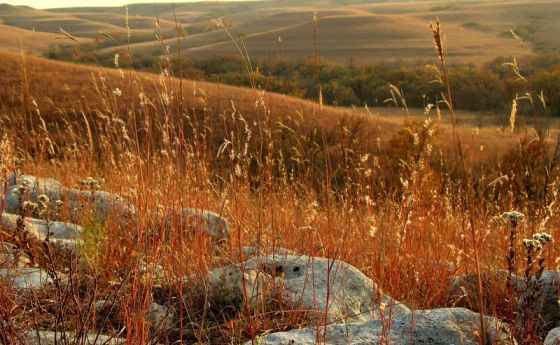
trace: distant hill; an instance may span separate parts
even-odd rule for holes
[[[36,117],[35,103],[48,124],[58,124],[64,127],[61,119],[79,121],[83,119],[82,114],[93,117],[113,112],[121,112],[125,118],[129,110],[140,106],[141,95],[145,95],[154,102],[153,116],[160,116],[166,112],[162,103],[167,94],[174,94],[176,100],[180,82],[172,77],[164,86],[159,75],[123,70],[108,69],[53,61],[41,58],[25,56],[23,62],[20,54],[0,52],[0,76],[0,118],[8,115],[10,119],[24,110]],[[317,135],[321,115],[324,119],[325,129],[330,135],[337,136],[350,129],[356,128],[360,145],[375,145],[377,138],[388,139],[402,128],[403,119],[424,121],[425,117],[419,109],[418,114],[407,118],[400,109],[384,110],[385,116],[367,114],[362,109],[348,109],[325,106],[320,107],[317,103],[275,93],[266,93],[263,98],[258,90],[189,80],[183,80],[184,109],[191,112],[195,109],[204,113],[204,117],[217,123],[216,127],[220,127],[222,116],[242,115],[249,125],[254,126],[266,116],[275,127],[280,123],[296,124],[301,135]],[[459,131],[467,140],[467,147],[478,148],[482,146],[502,150],[514,140],[515,136],[499,134],[492,128],[483,129],[474,139],[472,125],[467,122],[460,127]],[[452,141],[449,121],[443,121],[441,142],[444,146]],[[264,109],[256,109],[255,104],[264,102],[267,114],[263,113]],[[216,133],[216,143],[222,143],[222,134]],[[114,95],[118,88],[123,96]]]
[[[526,40],[529,52],[560,52],[560,37],[555,34],[557,23],[556,15],[560,10],[560,2],[551,0],[447,1],[391,1],[323,0],[312,1],[278,0],[279,1],[213,2],[162,4],[132,4],[128,6],[128,23],[135,38],[130,48],[133,52],[148,55],[161,54],[162,45],[155,37],[157,17],[162,32],[166,33],[165,37],[173,37],[175,30],[175,19],[186,32],[180,46],[185,57],[204,57],[221,53],[238,53],[237,48],[228,36],[216,23],[217,18],[230,30],[234,38],[242,37],[251,57],[268,58],[271,54],[297,58],[309,56],[313,51],[313,37],[312,16],[316,9],[318,14],[317,44],[319,54],[329,60],[340,62],[416,61],[433,58],[430,33],[427,27],[428,21],[440,17],[447,35],[449,54],[453,62],[478,64],[505,55],[519,55],[520,49],[509,33],[512,29]],[[38,10],[21,6],[0,5],[0,21],[5,25],[27,30],[54,33],[61,27],[74,36],[98,39],[102,53],[110,53],[127,48],[125,7],[93,7]],[[168,38],[162,43],[168,45],[172,54],[177,52],[176,38]]]
[[[25,74],[22,67],[22,59],[21,55],[0,51],[0,76],[0,113],[10,113],[30,106],[31,100],[35,100],[43,116],[55,122],[61,113],[83,112],[92,114],[97,110],[103,111],[106,106],[105,100],[113,98],[112,92],[117,88],[123,91],[125,97],[133,102],[138,102],[140,92],[152,99],[160,99],[162,93],[178,92],[179,83],[177,79],[171,78],[168,86],[162,86],[159,75],[124,70],[122,75],[118,70],[60,62],[34,57],[25,57]],[[183,80],[185,107],[192,108],[204,103],[207,113],[215,116],[234,105],[237,110],[251,121],[257,121],[255,102],[260,99],[259,92],[248,88],[235,87],[213,83]],[[299,114],[312,126],[316,127],[319,105],[313,102],[278,94],[270,93],[265,96],[272,118],[278,119]],[[345,117],[354,116],[349,110],[323,106],[322,112],[331,124]],[[172,91],[164,91],[170,87]],[[192,96],[198,92],[197,98]],[[398,128],[391,124],[390,128]]]

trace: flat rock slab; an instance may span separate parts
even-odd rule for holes
[[[19,268],[15,269],[7,268],[2,268],[0,271],[0,279],[6,279],[12,282],[13,285],[16,290],[40,290],[48,286],[53,283],[47,272],[41,269],[37,268]]]
[[[43,194],[49,197],[51,209],[56,209],[56,200],[63,201],[62,213],[67,213],[72,222],[78,222],[84,214],[84,212],[93,211],[94,219],[101,223],[113,217],[120,217],[125,216],[134,217],[136,213],[136,208],[121,197],[115,194],[103,191],[96,191],[82,190],[64,187],[59,181],[53,179],[37,177],[30,175],[11,175],[8,179],[8,186],[5,197],[5,211],[14,214],[19,214],[21,202],[28,200],[36,203],[39,195]],[[24,195],[20,192],[19,187],[24,184],[27,189]]]
[[[541,278],[541,287],[540,296],[536,302],[538,313],[539,326],[544,330],[549,330],[555,327],[560,327],[560,306],[558,302],[559,298],[560,284],[560,275],[558,271],[544,271]],[[466,275],[454,279],[451,284],[448,297],[457,305],[467,306],[476,303],[477,289],[477,279],[475,275]],[[508,272],[504,270],[496,270],[483,273],[483,290],[485,300],[490,301],[494,300],[503,294],[507,289]],[[519,296],[518,307],[523,310],[524,297],[527,289],[527,285],[524,278],[519,276],[513,275],[512,282],[515,294]]]
[[[251,246],[242,246],[240,252],[243,258],[247,259],[252,257],[261,255],[272,256],[282,256],[284,257],[288,255],[295,255],[297,254],[293,251],[285,248],[279,247],[266,248],[262,248]],[[234,255],[239,257],[239,254]]]
[[[558,327],[551,330],[546,337],[544,341],[544,345],[560,345],[560,327]]]
[[[22,195],[18,189],[20,185],[25,185],[27,189],[27,198],[32,201],[36,202],[38,196],[43,194],[49,197],[51,201],[61,200],[65,189],[61,183],[55,179],[45,178],[39,178],[32,175],[15,175],[13,174],[8,177],[7,184],[8,186],[5,197],[5,211],[11,213],[19,214],[21,201],[25,201],[26,199],[22,200]]]
[[[542,329],[547,331],[560,326],[560,272],[556,271],[544,271],[541,277],[541,283],[540,296],[536,301],[539,319],[539,324],[542,328]],[[523,304],[525,296],[522,294],[520,299],[518,301],[518,308],[524,308]]]
[[[242,270],[241,266],[234,264],[215,269],[210,273],[209,282],[211,298],[211,302],[218,307],[222,307],[231,306],[238,310],[244,308],[247,304],[252,309],[259,307],[263,300],[263,293],[269,285],[271,278],[268,274],[259,271],[255,269],[248,269]]]
[[[259,345],[313,345],[320,339],[326,338],[326,344],[333,345],[372,345],[376,344],[407,345],[413,344],[438,345],[479,345],[479,314],[463,308],[450,308],[419,311],[413,313],[396,315],[391,322],[387,319],[370,320],[346,324],[339,323],[327,327],[317,338],[317,328],[307,328],[272,334],[258,339]],[[506,345],[517,344],[512,338],[506,326],[492,317],[486,317],[488,344],[499,345]],[[252,344],[246,341],[245,345]]]
[[[30,345],[53,345],[64,344],[97,345],[118,345],[125,344],[127,340],[120,338],[114,338],[106,335],[88,334],[78,338],[74,333],[66,332],[64,341],[61,332],[56,333],[52,331],[31,331],[27,333],[27,339]]]
[[[198,231],[204,233],[209,236],[218,241],[223,241],[230,238],[230,228],[227,219],[216,213],[208,210],[193,208],[186,208],[178,210],[163,213],[157,212],[154,217],[158,226],[165,226],[167,233],[169,233],[176,228],[186,229],[187,228],[191,231]]]
[[[81,242],[83,234],[83,229],[81,226],[69,223],[53,221],[47,221],[39,219],[24,217],[24,229],[36,239],[43,242],[49,234],[49,241],[62,247],[71,249],[77,244]],[[20,216],[18,215],[6,213],[2,213],[1,218],[1,222],[4,227],[12,231],[18,231],[18,227],[17,223]]]
[[[410,310],[404,305],[381,292],[375,283],[356,268],[342,261],[317,257],[287,255],[283,256],[259,256],[249,259],[244,268],[262,271],[270,275],[282,284],[285,298],[301,308],[316,312],[320,318],[326,312],[329,321],[339,321],[347,319],[358,320],[368,320],[377,318],[381,315],[398,314],[409,314]]]

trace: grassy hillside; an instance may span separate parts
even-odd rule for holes
[[[98,111],[125,111],[119,107],[107,102],[107,98],[117,102],[123,101],[111,94],[117,88],[123,92],[122,98],[133,104],[138,104],[140,92],[155,100],[157,110],[163,106],[162,93],[168,93],[178,102],[179,82],[174,78],[163,78],[154,74],[76,65],[27,56],[23,65],[21,55],[6,53],[0,53],[4,62],[0,67],[0,71],[5,77],[0,82],[0,110],[7,112],[24,107],[30,112],[34,112],[31,101],[35,100],[43,117],[50,121],[56,122],[62,115],[84,112],[91,115]],[[363,141],[360,145],[373,145],[377,137],[388,139],[400,129],[403,121],[416,119],[422,122],[421,110],[413,111],[417,116],[407,117],[402,109],[371,109],[369,114],[362,109],[349,109],[324,106],[320,108],[317,103],[275,93],[266,93],[265,98],[267,105],[266,112],[270,122],[283,121],[301,116],[298,126],[304,131],[312,131],[319,126],[319,113],[324,117],[328,132],[332,132],[335,137],[341,123],[359,125]],[[203,107],[205,113],[216,119],[234,109],[251,122],[257,121],[263,110],[255,107],[255,103],[263,97],[259,91],[248,88],[236,87],[207,82],[184,80],[182,84],[183,90],[183,109],[193,109]],[[503,127],[498,124],[483,127],[475,138],[471,136],[473,130],[479,126],[473,119],[473,113],[463,112],[466,121],[459,119],[460,131],[467,138],[471,139],[469,146],[477,147],[481,145],[501,150],[508,145],[515,137],[499,129]],[[443,133],[442,142],[449,140],[451,133],[448,113],[444,111],[441,126]],[[503,123],[505,116],[497,123]]]
[[[54,44],[67,45],[74,45],[75,43],[70,41],[60,33],[55,33],[57,34],[36,31],[28,30],[6,25],[0,24],[0,45],[3,51],[18,52],[22,50],[27,53],[31,53],[34,55],[40,55]],[[88,38],[78,38],[80,42],[86,44],[92,42],[92,40]]]
[[[318,10],[318,46],[320,54],[330,60],[343,63],[353,60],[359,62],[373,62],[397,60],[410,62],[430,58],[430,37],[426,33],[426,23],[438,17],[444,22],[450,47],[449,54],[458,63],[482,63],[507,54],[516,47],[508,31],[513,29],[528,42],[528,51],[555,52],[560,48],[560,41],[554,33],[555,12],[560,6],[555,0],[504,0],[489,2],[408,1],[375,2],[323,0],[319,2],[282,1],[177,3],[174,7],[169,4],[132,4],[128,7],[130,28],[138,43],[132,45],[132,52],[153,55],[161,54],[161,43],[155,39],[155,19],[158,15],[162,32],[171,34],[175,27],[175,19],[187,32],[180,46],[186,57],[204,57],[219,53],[238,53],[237,49],[223,30],[215,24],[215,19],[220,19],[236,39],[239,34],[243,37],[250,55],[256,58],[268,58],[271,54],[297,58],[309,56],[313,50],[313,29],[311,23],[313,11]],[[96,38],[106,42],[98,47],[102,52],[109,53],[128,47],[125,39],[125,7],[67,8],[42,11],[29,8],[3,5],[0,16],[4,24],[30,30],[54,32],[61,27],[73,35]],[[174,53],[177,49],[176,38],[170,38],[163,43]],[[117,41],[103,36],[101,32],[118,36]]]
[[[501,319],[516,339],[526,344],[541,344],[549,325],[534,323],[543,315],[554,323],[560,319],[556,281],[548,280],[546,287],[540,284],[543,271],[556,277],[560,247],[549,243],[560,238],[560,145],[553,132],[521,121],[515,102],[507,116],[509,126],[480,126],[457,111],[457,126],[449,124],[454,94],[440,48],[440,79],[450,111],[439,111],[436,104],[408,111],[397,88],[393,89],[394,103],[404,107],[382,115],[375,109],[341,109],[259,90],[176,79],[163,55],[160,74],[150,74],[121,69],[116,56],[113,69],[51,61],[23,54],[0,52],[0,193],[10,198],[10,222],[0,224],[0,242],[11,242],[12,259],[1,262],[2,273],[33,269],[54,281],[31,291],[17,291],[10,279],[0,279],[0,342],[14,344],[30,331],[75,332],[78,342],[85,343],[84,333],[114,335],[131,344],[227,344],[258,343],[261,335],[303,327],[321,328],[329,321],[317,300],[327,304],[335,297],[345,309],[349,290],[370,300],[353,303],[360,314],[393,317],[389,304],[373,302],[372,281],[387,295],[414,311],[459,306],[479,311],[484,329],[484,314]],[[329,34],[338,34],[335,26],[354,26],[357,41],[369,41],[366,28],[386,25],[384,34],[402,35],[403,42],[422,40],[418,31],[404,32],[399,25],[406,13],[383,16],[361,12],[351,16],[331,11]],[[306,265],[273,265],[259,259],[253,272],[245,269],[246,251],[276,253],[279,246],[306,260]],[[8,189],[13,172],[59,179],[64,186],[82,189],[63,189],[54,181],[40,181],[38,187],[18,181]],[[286,281],[294,278],[311,289],[308,306],[301,304]],[[55,219],[80,224],[67,248],[57,247],[55,240],[69,230],[68,225],[51,222]],[[334,258],[354,266],[365,284],[335,272]],[[457,320],[457,328],[470,330],[469,342],[485,343],[477,326]],[[316,278],[327,281],[335,279],[342,292],[331,295],[329,286],[317,293]],[[183,208],[211,210],[217,215],[184,219]],[[531,285],[531,291],[513,291],[513,274]],[[344,311],[338,317],[340,334],[354,325]],[[443,316],[444,327],[423,326],[433,338],[435,330],[456,328]],[[261,287],[257,302],[251,307],[248,285]],[[534,101],[541,95],[529,88],[530,80],[517,79]],[[154,303],[165,315],[159,323],[149,316]],[[239,6],[237,15],[275,2]],[[227,265],[237,273],[215,277],[214,272]],[[52,186],[53,197],[38,195],[44,185]],[[300,18],[308,23],[292,24],[303,31],[310,24],[303,11]],[[481,278],[498,277],[496,284],[482,286]],[[370,6],[360,1],[338,1],[349,6]],[[441,47],[441,31],[433,27],[437,47]],[[537,297],[546,290],[547,301],[542,308]],[[364,328],[362,333],[385,334],[384,322],[379,332]],[[223,235],[219,240],[210,228],[216,226]],[[319,273],[317,256],[327,265]],[[77,17],[76,13],[51,12],[57,15]],[[293,7],[297,2],[290,0],[282,4]],[[326,8],[335,2],[321,1]],[[116,194],[93,193],[101,190]]]

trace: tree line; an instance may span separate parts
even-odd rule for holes
[[[239,86],[253,87],[303,98],[318,100],[320,92],[323,104],[355,107],[393,105],[402,96],[408,107],[424,107],[441,101],[442,86],[437,81],[437,71],[434,66],[424,63],[406,64],[397,62],[368,64],[338,64],[321,58],[317,60],[313,58],[298,60],[277,56],[264,60],[252,60],[249,67],[244,59],[237,55],[219,55],[207,58],[187,59],[167,59],[155,54],[139,54],[127,59],[127,51],[121,51],[120,67],[158,73],[164,68],[178,76],[180,71],[185,78],[213,81]],[[525,57],[518,61],[511,58],[498,58],[484,65],[455,65],[450,68],[450,80],[455,108],[473,111],[510,111],[513,99],[521,100],[516,105],[520,108],[539,109],[537,115],[560,116],[560,54],[544,54]],[[93,44],[77,47],[54,47],[45,53],[46,58],[85,63],[94,63],[114,68],[114,55],[95,54],[97,47]]]

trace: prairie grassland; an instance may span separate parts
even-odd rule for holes
[[[516,48],[507,34],[512,28],[527,41],[527,50],[542,53],[556,52],[560,44],[555,33],[557,2],[552,0],[509,0],[454,3],[450,5],[443,1],[417,1],[373,2],[323,0],[310,3],[298,1],[211,2],[167,4],[135,4],[128,6],[128,22],[125,7],[73,8],[42,10],[6,5],[0,6],[0,19],[4,24],[22,29],[56,33],[61,27],[74,36],[92,38],[102,43],[99,48],[100,55],[129,49],[136,55],[152,56],[161,53],[161,44],[155,34],[157,13],[161,32],[175,32],[174,18],[178,18],[179,24],[186,32],[180,48],[185,56],[202,58],[219,54],[237,53],[236,47],[216,24],[216,18],[229,26],[235,22],[240,34],[244,36],[253,58],[268,59],[271,53],[294,59],[304,58],[312,54],[309,13],[319,8],[322,29],[319,35],[321,56],[339,63],[375,63],[399,60],[408,63],[431,59],[432,55],[430,40],[425,35],[426,22],[438,16],[447,23],[447,39],[454,42],[448,53],[455,63],[481,64],[505,55]],[[177,53],[176,38],[168,35],[163,45],[169,45],[172,53]],[[132,44],[128,48],[125,28],[127,24],[133,31]],[[282,44],[278,43],[278,36],[282,36]]]
[[[164,57],[160,76],[124,70],[104,70],[3,53],[0,84],[2,151],[0,157],[3,178],[13,171],[60,179],[68,187],[89,176],[105,179],[104,189],[124,196],[138,207],[137,224],[122,227],[116,219],[100,226],[88,218],[82,221],[91,232],[103,234],[83,243],[88,256],[86,265],[71,265],[79,259],[61,254],[55,266],[75,279],[72,292],[32,297],[22,302],[2,294],[0,313],[6,321],[2,330],[9,335],[28,329],[61,327],[67,330],[100,332],[125,336],[130,343],[141,344],[148,342],[238,344],[258,334],[315,324],[295,307],[274,299],[253,311],[208,308],[206,278],[211,268],[241,261],[241,246],[255,246],[259,248],[285,247],[299,253],[345,260],[375,280],[384,292],[416,309],[447,306],[450,282],[456,275],[475,272],[475,253],[479,254],[482,271],[507,267],[509,228],[501,214],[514,209],[526,215],[517,229],[516,253],[524,253],[521,240],[542,231],[560,239],[559,150],[556,140],[545,141],[545,131],[514,128],[513,134],[486,133],[476,137],[469,126],[458,129],[465,146],[465,165],[458,156],[450,126],[440,121],[435,108],[420,119],[397,121],[370,115],[361,115],[263,91],[173,79]],[[231,222],[231,240],[219,246],[203,235],[175,230],[167,234],[152,226],[154,210],[168,211],[185,206],[217,210]],[[145,314],[152,299],[174,305],[179,312],[179,331],[169,332],[151,328]],[[486,302],[485,312],[513,323],[504,291]],[[88,311],[92,300],[114,298],[119,311],[114,317],[100,318]],[[542,265],[555,269],[560,247],[549,246]],[[165,267],[162,278],[143,272],[141,263]],[[526,343],[538,343],[543,335],[535,333]],[[522,275],[523,266],[520,258],[514,271]],[[469,303],[476,310],[479,303]]]

